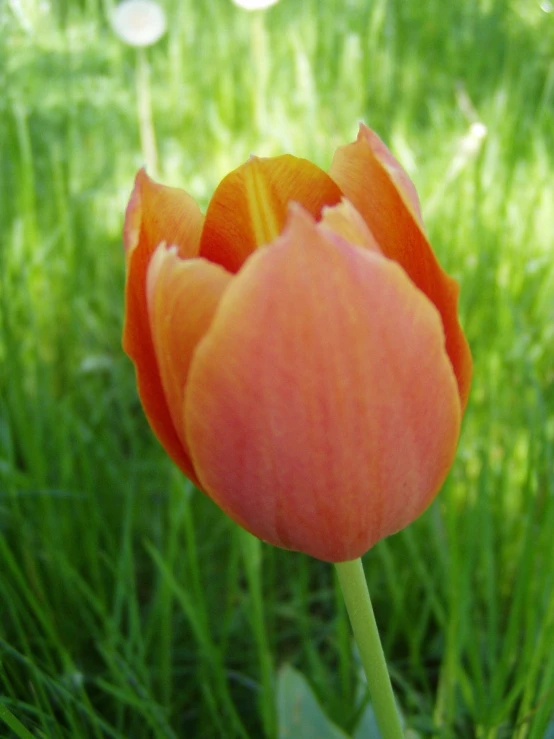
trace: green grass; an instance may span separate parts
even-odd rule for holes
[[[136,396],[133,369],[120,347],[124,269],[120,235],[123,212],[141,156],[135,97],[135,53],[114,39],[105,18],[111,3],[12,1],[0,6],[0,704],[36,737],[272,737],[285,722],[274,693],[279,667],[290,662],[306,676],[330,720],[351,734],[364,707],[358,663],[332,568],[301,555],[274,550],[249,539],[173,469],[149,431]],[[153,112],[164,182],[185,187],[205,205],[221,176],[250,156],[291,152],[328,166],[335,147],[353,138],[360,117],[381,134],[409,170],[417,185],[431,239],[441,260],[461,284],[461,313],[475,359],[475,380],[456,463],[439,499],[414,526],[381,543],[363,559],[393,680],[406,724],[422,736],[541,739],[554,730],[554,277],[552,266],[554,223],[554,16],[530,0],[431,0],[421,3],[392,0],[283,0],[257,21],[223,0],[167,0],[170,33],[150,51]],[[486,137],[470,152],[463,139],[476,119],[487,125]],[[0,715],[0,737],[24,737],[17,725]]]

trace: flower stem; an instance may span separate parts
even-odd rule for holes
[[[267,34],[262,12],[255,12],[251,14],[250,32],[251,36],[250,41],[251,45],[252,61],[254,73],[254,111],[255,121],[258,129],[258,133],[264,133],[267,129],[267,93],[269,69],[269,64]]]
[[[136,80],[137,100],[138,118],[142,152],[149,176],[158,177],[158,156],[151,101],[150,80],[150,69],[146,54],[145,48],[137,48],[137,55]]]
[[[368,685],[377,722],[383,739],[403,739],[404,735],[399,716],[372,606],[361,559],[334,564],[336,569],[353,630],[367,678]]]

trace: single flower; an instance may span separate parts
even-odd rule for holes
[[[125,43],[137,47],[149,46],[157,42],[164,34],[166,30],[166,21],[165,14],[161,6],[152,0],[124,0],[115,7],[111,16],[112,27],[117,36]]]
[[[337,150],[328,174],[310,162],[287,155],[269,159],[253,158],[222,179],[204,215],[186,192],[156,184],[140,170],[127,211],[124,234],[127,264],[124,347],[135,364],[140,398],[154,432],[177,465],[235,521],[262,540],[334,563],[358,558],[381,539],[408,525],[427,508],[443,483],[454,457],[471,378],[471,355],[457,315],[458,286],[441,268],[425,236],[417,195],[411,181],[379,138],[362,124],[356,141]]]

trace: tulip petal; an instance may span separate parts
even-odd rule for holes
[[[374,155],[379,162],[389,175],[403,199],[405,204],[424,231],[424,226],[421,212],[421,208],[417,191],[408,174],[392,154],[388,148],[376,133],[363,124],[360,124],[360,130],[363,134],[364,139],[369,145]]]
[[[183,425],[183,407],[185,388],[191,359],[197,344],[209,327],[220,299],[232,276],[221,267],[201,259],[182,260],[178,257],[176,248],[167,248],[161,243],[150,262],[147,278],[147,301],[152,337],[163,388],[172,421],[187,455],[188,451]]]
[[[384,254],[401,265],[415,284],[426,294],[440,312],[446,336],[446,346],[458,383],[462,407],[466,407],[471,382],[472,362],[468,345],[458,321],[458,284],[442,270],[424,234],[415,190],[406,174],[378,137],[366,127],[361,124],[357,141],[337,149],[329,173],[363,217]]]
[[[173,460],[188,476],[194,475],[191,463],[182,446],[172,421],[163,390],[151,335],[146,300],[146,276],[150,260],[155,250],[162,241],[177,246],[182,257],[193,256],[197,253],[203,218],[202,214],[194,201],[186,192],[156,184],[141,170],[137,176],[134,190],[127,209],[124,230],[124,241],[127,258],[126,304],[123,346],[135,365],[139,395],[146,415],[154,432]]]
[[[147,261],[152,253],[161,242],[177,246],[179,254],[183,259],[197,256],[204,218],[197,204],[191,196],[182,189],[165,186],[155,183],[142,168],[136,176],[135,185],[126,213],[124,228],[124,245],[128,256],[138,247],[142,254],[142,261]]]
[[[353,245],[360,246],[377,252],[382,253],[378,244],[364,220],[349,201],[344,197],[338,205],[324,208],[321,220],[317,228],[324,233],[327,237],[333,239],[337,235],[346,241]]]
[[[341,198],[340,189],[323,170],[306,160],[287,155],[268,159],[254,157],[224,178],[214,194],[208,208],[200,246],[200,255],[234,273],[238,271],[246,259],[258,246],[271,241],[281,232],[286,220],[288,202],[297,201],[310,213],[318,219],[324,206],[336,204]]]
[[[211,327],[199,343],[191,365],[185,399],[185,423],[190,452],[203,489],[238,523],[265,541],[333,562],[357,558],[382,538],[407,525],[428,506],[444,480],[454,457],[462,415],[454,372],[444,347],[444,333],[438,312],[398,265],[373,251],[350,245],[339,239],[331,241],[297,205],[282,236],[269,247],[254,254],[225,291]]]

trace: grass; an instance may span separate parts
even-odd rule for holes
[[[0,736],[24,737],[17,724],[2,718],[6,709],[35,737],[278,737],[284,708],[274,700],[279,667],[289,662],[304,673],[330,720],[352,735],[363,707],[358,664],[331,567],[300,555],[273,550],[246,537],[172,468],[149,431],[136,396],[132,367],[120,350],[123,278],[120,223],[135,171],[142,163],[134,87],[135,55],[113,37],[105,18],[111,3],[9,1],[0,12]],[[254,152],[265,155],[289,151],[327,166],[336,146],[353,138],[360,117],[380,133],[409,170],[418,186],[431,239],[443,264],[461,283],[461,313],[474,354],[475,379],[457,462],[436,504],[410,528],[375,547],[363,560],[395,687],[407,726],[421,736],[543,739],[554,723],[554,419],[552,235],[554,231],[554,17],[530,0],[430,0],[426,3],[349,0],[283,0],[263,17],[246,16],[225,0],[168,0],[169,34],[148,53],[162,180],[185,187],[205,205],[219,178]],[[478,121],[487,126],[485,138],[468,138],[469,126]]]

